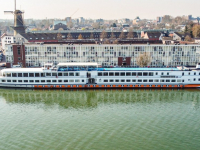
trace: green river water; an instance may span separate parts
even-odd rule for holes
[[[200,90],[122,90],[35,90],[0,89],[0,150],[75,150],[134,150],[200,150]]]

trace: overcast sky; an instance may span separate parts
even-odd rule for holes
[[[17,0],[17,8],[25,11],[25,19],[31,18],[36,19],[55,18],[59,18],[64,19],[65,17],[69,17],[78,9],[80,10],[71,17],[76,18],[80,17],[96,19],[100,18],[107,19],[114,19],[127,18],[134,19],[137,15],[142,19],[146,18],[149,19],[154,19],[158,16],[162,16],[168,14],[168,15],[177,16],[187,15],[191,14],[196,17],[196,16],[200,16],[200,0]],[[10,19],[14,17],[8,15],[4,15],[3,10],[14,10],[14,0],[1,0],[0,9],[0,19]]]

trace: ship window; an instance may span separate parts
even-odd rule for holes
[[[162,75],[164,75],[163,71],[161,74]]]
[[[143,79],[143,82],[147,82],[146,78],[144,81]]]
[[[27,81],[29,80],[24,80],[25,83],[29,82]]]
[[[197,80],[200,81],[200,78]]]
[[[29,77],[34,77],[34,73],[29,73]]]
[[[33,83],[35,81],[33,80],[29,80],[30,83]]]
[[[58,82],[62,82],[62,80],[58,80]]]
[[[196,78],[194,78],[193,81],[196,81]]]
[[[7,80],[7,82],[11,82],[11,80]]]
[[[68,76],[68,73],[64,73],[64,76]]]
[[[196,72],[194,72],[194,75],[196,75]]]
[[[57,80],[52,80],[52,82],[57,82]]]
[[[126,79],[126,82],[130,82],[132,81],[128,79],[127,81]]]
[[[104,72],[103,75],[104,76],[108,76],[108,72]]]
[[[109,76],[114,76],[114,72],[109,72]]]
[[[133,81],[132,79],[132,82],[136,82],[135,78]]]
[[[75,76],[79,76],[79,75],[78,71],[76,74],[75,72]]]
[[[121,80],[121,82],[125,82],[125,80]]]
[[[74,82],[74,80],[69,80],[69,82]]]
[[[40,74],[39,73],[35,73],[35,77],[40,77]],[[18,75],[19,77],[19,74]]]
[[[153,72],[149,72],[149,76],[153,76]]]
[[[75,73],[71,72],[70,71],[69,76],[74,76],[74,74]]]
[[[132,72],[132,76],[136,76],[136,72]]]
[[[119,72],[115,72],[115,76],[119,76]]]
[[[46,82],[44,81],[46,80],[41,80],[42,83]]]
[[[62,76],[62,73],[58,73],[58,76]]]
[[[52,73],[52,76],[57,76],[57,73]]]
[[[12,77],[17,77],[17,73],[12,73]]]
[[[51,73],[46,73],[46,76],[51,76]]]
[[[156,75],[158,75],[158,72],[156,72]]]
[[[45,77],[45,73],[41,73],[41,77]]]
[[[7,73],[7,77],[11,77],[11,73]]]
[[[50,80],[45,81],[49,83],[52,81]]]
[[[12,82],[17,82],[17,80],[13,80]]]
[[[142,72],[138,72],[138,76],[142,76]]]
[[[160,82],[165,82],[165,80],[160,80]]]
[[[167,75],[169,75],[169,72],[167,72]]]
[[[199,74],[200,76],[200,71]]]
[[[184,82],[184,80],[181,81]]]
[[[4,78],[6,75],[6,73],[3,73]]]
[[[181,79],[178,79],[177,82],[181,82]]]
[[[184,72],[182,72],[182,76],[184,76]]]
[[[170,82],[170,80],[166,80],[166,82]]]
[[[84,82],[84,80],[81,81]]]
[[[159,82],[159,80],[157,79],[155,79],[154,82]]]
[[[143,76],[148,76],[148,72],[143,72]]]
[[[125,72],[121,72],[121,76],[125,76]]]
[[[28,77],[28,73],[23,73],[24,78],[25,77]]]
[[[126,76],[131,76],[131,72],[126,72]]]
[[[39,80],[35,80],[36,84],[37,83],[41,82]]]
[[[102,72],[98,72],[98,76],[102,76]]]
[[[68,82],[68,80],[64,80],[64,82]]]
[[[18,82],[22,82],[22,80],[18,80]]]
[[[2,82],[5,82],[5,80],[2,80]]]
[[[176,80],[171,80],[171,82],[176,82]]]
[[[153,82],[153,80],[149,80],[149,82]]]
[[[80,82],[80,80],[75,80],[75,82]]]
[[[115,79],[115,82],[119,82],[118,78],[116,81]]]
[[[108,80],[104,80],[104,82],[108,82]]]
[[[190,75],[190,72],[187,74]]]
[[[18,73],[18,77],[22,77],[22,73]]]
[[[110,82],[114,82],[114,80],[110,80]]]
[[[138,82],[142,82],[142,80],[138,80]]]

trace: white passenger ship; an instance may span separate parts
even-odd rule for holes
[[[17,87],[26,88],[41,88],[39,89],[52,88],[77,89],[81,88],[85,89],[89,88],[93,89],[98,88],[98,89],[111,88],[171,88],[196,88],[200,87],[200,64],[197,64],[196,68],[190,69],[184,67],[170,68],[98,68],[98,63],[60,63],[56,67],[51,64],[45,64],[43,68],[12,68],[4,69],[0,71],[0,87],[10,87],[19,88]]]

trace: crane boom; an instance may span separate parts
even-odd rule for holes
[[[78,9],[69,17],[71,17],[80,10]]]

